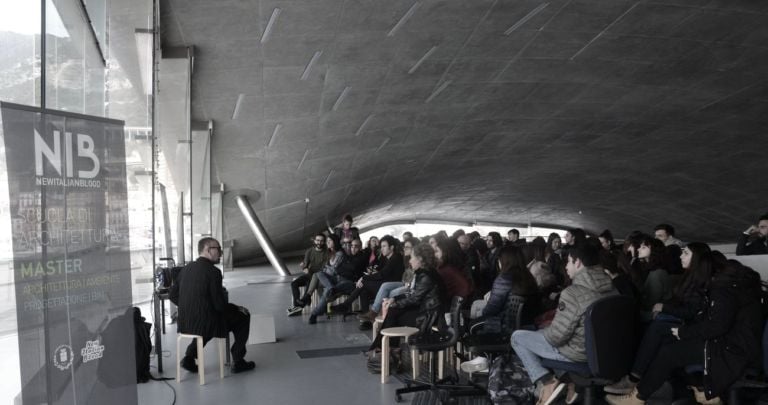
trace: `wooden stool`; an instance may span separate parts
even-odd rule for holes
[[[383,319],[380,315],[375,318],[375,319],[372,326],[372,341],[376,339],[376,335],[377,336],[383,322],[384,318]]]
[[[394,327],[381,330],[382,337],[381,344],[381,383],[384,385],[389,374],[389,354],[390,350],[389,345],[389,337],[407,337],[419,332],[418,328],[410,327]],[[417,378],[418,363],[417,356],[418,354],[415,349],[411,351],[412,357],[412,363],[414,378]]]
[[[200,385],[205,385],[205,380],[204,349],[202,336],[189,334],[179,333],[177,337],[177,375],[176,380],[178,384],[180,381],[181,365],[180,363],[182,358],[181,353],[181,342],[183,338],[196,339],[197,347],[197,362]],[[225,357],[224,338],[212,338],[218,341],[218,346],[220,369],[220,378],[224,379],[224,369]]]

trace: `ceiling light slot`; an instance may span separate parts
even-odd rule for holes
[[[260,42],[263,44],[267,42],[270,37],[275,24],[281,12],[281,8],[275,8],[271,16],[265,29]]]
[[[389,32],[388,31],[387,37],[391,37],[395,35],[398,30],[408,21],[419,7],[420,7],[421,3],[417,0],[410,8]]]
[[[237,99],[234,107],[232,116],[232,120],[236,120],[238,118],[243,100],[245,95],[242,93],[240,93]]]
[[[429,103],[430,102],[437,96],[447,88],[452,82],[451,80],[448,80],[444,82],[426,99],[425,103]]]
[[[281,123],[277,123],[274,128],[273,132],[270,139],[268,143],[268,148],[272,148],[279,132],[281,129],[283,125]]]
[[[334,169],[331,169],[331,170],[328,174],[324,182],[323,181],[322,189],[325,189],[330,179],[334,172]]]
[[[428,58],[438,49],[438,45],[435,45],[424,54],[411,68],[408,72],[408,74],[413,74],[424,61]]]
[[[316,51],[313,56],[308,63],[301,77],[302,82],[308,78],[312,68],[322,54],[322,51]]]
[[[386,137],[377,149],[376,149],[375,153],[377,153],[380,151],[390,142],[391,138],[387,137],[387,139]]]
[[[355,134],[356,137],[360,135],[372,119],[374,116],[374,114],[370,114],[359,127]]]
[[[537,7],[526,15],[512,26],[504,32],[504,35],[509,35],[513,32],[518,28],[523,25],[536,15],[547,7],[550,3],[543,3]]]
[[[297,167],[296,171],[300,170],[308,156],[310,152],[310,149],[307,149],[304,154],[300,162]]]
[[[344,99],[345,99],[349,92],[351,88],[351,86],[346,86],[337,99],[332,108],[332,111],[337,111],[340,105]]]

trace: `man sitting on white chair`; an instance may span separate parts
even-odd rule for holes
[[[213,265],[220,262],[221,252],[221,245],[215,238],[205,237],[198,242],[198,259],[188,265],[180,272],[176,283],[171,287],[170,300],[178,306],[178,333],[182,333],[202,336],[204,344],[215,337],[225,338],[230,331],[234,334],[234,342],[231,349],[233,361],[232,372],[237,373],[254,369],[255,363],[244,359],[246,352],[245,345],[248,339],[250,324],[250,314],[247,309],[227,302],[227,298],[223,287],[221,271]],[[197,346],[194,339],[186,350],[186,356],[179,361],[183,368],[194,373],[198,372],[198,366],[195,362],[197,355]]]

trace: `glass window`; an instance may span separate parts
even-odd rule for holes
[[[0,57],[0,100],[21,104],[40,106],[40,38],[41,18],[40,1],[0,0],[0,47],[2,57]]]

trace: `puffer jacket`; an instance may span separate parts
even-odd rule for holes
[[[433,269],[417,269],[414,274],[414,285],[407,294],[396,297],[390,308],[399,308],[403,309],[411,307],[418,307],[421,314],[436,310],[440,311],[444,310],[447,301],[445,293],[445,287],[439,274]]]
[[[562,355],[575,362],[582,362],[587,361],[585,343],[585,314],[588,307],[597,300],[606,296],[618,294],[613,285],[611,279],[600,266],[591,266],[581,270],[573,277],[572,284],[561,292],[557,310],[550,326],[543,330],[543,334],[548,342],[559,350]]]
[[[747,367],[760,368],[760,360],[762,356],[761,344],[763,325],[761,301],[760,275],[753,270],[745,268],[728,274],[722,273],[713,278],[708,295],[708,307],[697,316],[697,321],[680,327],[678,333],[681,340],[700,339],[705,341],[704,351],[702,359],[705,368],[704,375],[704,389],[706,397],[710,399],[724,394],[732,383],[739,378]]]

